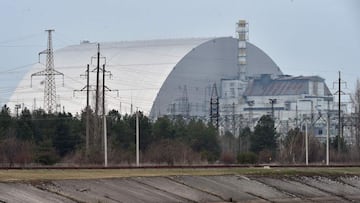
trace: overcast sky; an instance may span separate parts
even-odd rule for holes
[[[46,37],[45,29],[55,29],[54,38],[54,45],[55,49],[78,43],[82,40],[89,40],[94,42],[140,40],[171,38],[208,37],[235,36],[235,24],[240,19],[248,20],[250,29],[249,36],[251,42],[266,52],[277,64],[285,74],[298,75],[318,75],[325,78],[330,89],[334,92],[333,81],[337,80],[339,69],[342,73],[343,79],[349,84],[347,92],[351,93],[360,74],[360,1],[356,0],[219,0],[106,0],[100,1],[90,0],[0,0],[0,105],[6,102],[11,93],[23,76],[38,59],[36,54],[46,48]]]

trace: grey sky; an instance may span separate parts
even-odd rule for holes
[[[104,41],[143,40],[148,39],[229,36],[234,36],[235,30],[235,24],[238,19],[244,19],[249,22],[250,34],[250,42],[261,48],[277,63],[284,73],[295,75],[318,75],[326,79],[328,85],[332,89],[332,82],[337,80],[338,69],[342,71],[343,79],[348,82],[349,92],[353,91],[355,82],[359,76],[360,64],[360,1],[354,0],[213,0],[183,0],[179,1],[161,0],[142,1],[138,0],[105,0],[101,1],[89,0],[64,0],[60,1],[50,0],[0,0],[0,23],[2,27],[0,33],[0,105],[6,102],[10,94],[24,74],[30,67],[25,65],[37,62],[37,54],[46,48],[46,37],[45,29],[52,28],[56,30],[54,34],[54,47],[59,48],[73,44],[78,44],[81,40]]]

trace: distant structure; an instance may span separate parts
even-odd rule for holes
[[[42,54],[46,54],[46,66],[45,70],[44,70],[31,74],[31,82],[33,76],[45,76],[45,82],[44,80],[45,85],[44,90],[44,110],[50,113],[52,113],[56,111],[57,105],[56,85],[55,80],[55,75],[60,75],[64,76],[64,74],[54,69],[54,59],[52,41],[52,32],[55,30],[46,30],[48,33],[47,49],[39,53],[39,57]]]
[[[238,35],[238,60],[239,72],[239,76],[238,76],[240,81],[244,81],[244,83],[247,79],[247,75],[246,66],[247,63],[246,60],[246,43],[248,39],[248,23],[244,20],[240,20],[238,21],[236,30]]]
[[[210,99],[212,85],[216,83],[220,97],[221,82],[223,78],[237,79],[239,74],[238,59],[238,39],[231,37],[213,38],[175,39],[140,41],[101,43],[101,51],[103,56],[108,56],[107,65],[113,76],[107,83],[108,86],[119,90],[119,97],[108,97],[106,104],[106,109],[119,109],[120,104],[122,113],[130,113],[132,104],[154,119],[165,115],[169,116],[186,114],[189,118],[195,117],[209,120]],[[79,75],[83,74],[83,69],[97,50],[97,43],[90,42],[66,47],[53,52],[55,56],[54,65],[58,71],[53,71],[53,75],[59,71],[65,75],[65,86],[56,90],[56,94],[61,96],[61,105],[65,106],[65,110],[74,114],[82,112],[86,105],[86,96],[82,94],[73,95],[73,90],[78,90],[87,85],[85,80],[81,79]],[[46,109],[38,101],[44,101],[44,97],[39,90],[44,90],[44,80],[39,77],[33,78],[32,88],[22,88],[28,85],[28,80],[34,71],[43,69],[41,64],[36,64],[19,84],[12,95],[8,106],[14,110],[15,104],[22,104],[29,109],[34,109],[36,100],[36,108]],[[258,77],[263,74],[268,74],[276,76],[284,74],[268,55],[250,42],[246,42],[246,75],[250,78]],[[92,76],[88,84],[96,84],[96,78]],[[95,92],[91,91],[89,96],[94,102]],[[47,75],[45,71],[32,75]],[[95,64],[90,64],[90,70],[95,69]],[[89,102],[94,110],[96,104]]]
[[[251,79],[245,91],[241,97],[244,101],[236,106],[236,112],[243,114],[250,122],[249,127],[254,127],[254,123],[253,119],[257,120],[263,115],[272,115],[276,122],[278,131],[284,133],[293,128],[301,128],[305,121],[309,123],[312,127],[310,130],[312,134],[318,136],[321,140],[325,140],[326,136],[326,115],[333,112],[332,108],[334,107],[333,101],[333,97],[323,78],[316,76],[298,76],[296,77],[284,75],[273,79],[270,75],[265,74],[257,78]],[[230,83],[235,81],[223,80],[222,92],[232,92]],[[231,94],[227,95],[223,94],[219,103],[225,103],[221,100],[229,100],[233,99]],[[223,112],[225,113],[226,106],[222,105]]]
[[[211,91],[210,104],[210,121],[214,127],[215,126],[218,130],[219,126],[219,99],[217,91],[216,83],[214,83],[214,84]]]
[[[214,123],[222,134],[228,131],[238,136],[241,129],[247,126],[253,129],[259,118],[265,114],[273,115],[277,131],[284,134],[290,129],[296,127],[303,128],[306,121],[309,125],[309,132],[321,139],[325,137],[327,114],[333,116],[337,107],[323,78],[316,76],[293,76],[285,75],[271,58],[263,51],[249,41],[249,29],[248,24],[245,20],[241,20],[236,23],[236,37],[193,38],[189,39],[173,39],[115,42],[101,42],[101,53],[108,57],[106,63],[107,69],[111,69],[113,76],[106,84],[119,90],[119,97],[108,95],[105,105],[108,110],[114,109],[124,113],[131,113],[134,106],[154,120],[162,116],[167,116],[171,118],[182,117],[186,119],[195,118]],[[29,109],[34,109],[35,101],[43,100],[39,89],[43,87],[43,81],[33,82],[33,88],[22,88],[26,85],[28,76],[46,76],[44,92],[44,106],[36,105],[49,111],[54,111],[56,104],[54,75],[66,75],[65,81],[67,85],[57,92],[61,97],[61,102],[68,112],[79,115],[87,105],[85,97],[80,94],[74,97],[72,93],[74,89],[81,89],[87,83],[76,76],[83,73],[83,68],[97,50],[97,43],[86,41],[79,44],[66,47],[55,51],[56,56],[55,65],[60,72],[54,70],[54,64],[51,41],[51,31],[48,31],[49,35],[47,54],[47,61],[46,70],[34,74],[28,73],[20,83],[10,99],[8,106],[14,109],[16,104],[22,104]],[[336,135],[336,126],[338,121],[334,117],[330,124],[330,135]],[[89,96],[93,102],[96,96],[92,90]],[[96,78],[92,77],[88,83],[95,84]],[[215,83],[217,94],[213,93]],[[33,69],[39,69],[39,65],[35,65]],[[93,64],[89,64],[91,69],[95,68]],[[96,104],[89,103],[94,108]]]

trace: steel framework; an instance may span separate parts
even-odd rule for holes
[[[42,54],[46,54],[46,69],[32,74],[31,77],[31,82],[33,76],[45,76],[44,99],[44,110],[50,113],[55,112],[56,110],[57,103],[56,98],[56,89],[55,76],[58,75],[62,75],[63,77],[63,82],[64,80],[64,74],[54,69],[54,58],[53,54],[52,37],[52,33],[54,30],[49,29],[51,30],[46,30],[44,31],[48,32],[48,36],[47,49],[39,53],[39,57]]]

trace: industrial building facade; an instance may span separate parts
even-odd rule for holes
[[[295,77],[283,75],[273,78],[269,75],[265,74],[250,80],[245,90],[241,95],[237,93],[238,80],[230,80],[226,79],[222,80],[221,87],[220,107],[223,119],[223,125],[225,130],[238,134],[240,129],[246,126],[253,128],[259,118],[263,115],[271,115],[275,121],[278,132],[286,133],[293,128],[302,128],[306,121],[311,128],[309,130],[312,134],[318,136],[321,140],[325,140],[327,116],[330,111],[332,111],[334,102],[331,93],[325,83],[324,79],[317,76],[311,76],[307,77],[301,76]]]

